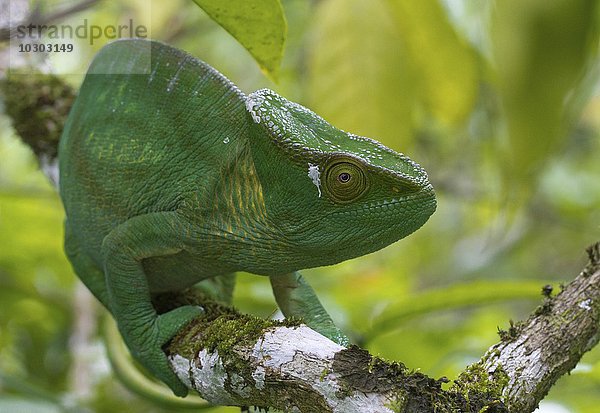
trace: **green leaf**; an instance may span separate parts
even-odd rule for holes
[[[279,0],[193,0],[200,7],[217,23],[232,35],[254,58],[264,72],[274,80],[276,80],[283,55],[284,46],[286,38],[287,25],[281,4]]]
[[[477,55],[475,51],[455,30],[439,2],[430,0],[424,1],[387,0],[387,2],[406,49],[408,58],[418,75],[417,80],[421,88],[422,98],[427,108],[436,119],[450,125],[463,122],[471,112],[478,94],[479,80]]]
[[[506,0],[498,2],[494,8],[492,37],[496,76],[508,128],[507,145],[501,148],[502,162],[511,167],[505,169],[505,181],[513,193],[520,187],[533,187],[537,175],[551,155],[562,148],[571,126],[573,113],[568,105],[590,66],[598,59],[599,21],[600,4],[595,0]]]
[[[343,0],[333,0],[321,3],[316,12],[310,67],[310,107],[337,127],[377,139],[390,146],[405,150],[412,140],[414,121],[413,111],[417,105],[413,74],[409,67],[410,63],[402,47],[402,42],[386,4],[381,1]]]

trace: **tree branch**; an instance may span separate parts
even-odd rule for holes
[[[195,300],[208,312],[174,339],[168,349],[173,369],[186,384],[212,403],[243,406],[252,405],[277,408],[287,412],[455,412],[504,412],[525,413],[532,412],[558,378],[572,369],[584,354],[599,342],[600,298],[600,243],[588,248],[590,260],[586,268],[555,297],[548,297],[528,320],[512,325],[509,331],[501,334],[502,341],[490,348],[480,361],[468,367],[447,390],[441,388],[446,379],[435,380],[417,372],[412,372],[400,363],[390,363],[376,358],[358,347],[343,348],[299,323],[270,321],[242,314],[206,299]],[[56,141],[37,136],[21,136],[35,151],[44,164],[55,164]],[[5,100],[24,100],[23,95],[40,93],[39,85],[30,90],[22,84],[9,88],[10,78],[2,88]],[[35,118],[38,107],[21,105],[18,114],[9,113],[19,134],[30,129],[18,123]],[[64,113],[64,95],[58,94],[56,113]],[[39,140],[46,143],[41,145],[30,144]],[[46,142],[55,142],[53,147]]]
[[[43,15],[40,13],[40,6],[38,3],[32,13],[25,19],[21,22],[17,23],[27,26],[31,25],[36,26],[40,26],[59,21],[65,19],[71,15],[87,9],[95,5],[100,0],[84,0],[79,3],[73,4],[61,10],[56,10]],[[16,26],[12,27],[0,27],[0,41],[8,41],[16,35]]]
[[[512,327],[514,331],[506,335],[504,340],[489,349],[480,363],[484,370],[491,374],[502,369],[509,380],[503,391],[503,400],[510,410],[516,412],[529,412],[534,410],[559,377],[572,370],[577,364],[584,353],[592,349],[600,340],[600,244],[596,243],[588,248],[589,262],[586,268],[554,298],[547,298],[529,319]]]

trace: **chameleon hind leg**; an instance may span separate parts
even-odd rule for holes
[[[68,222],[65,222],[65,241],[64,246],[65,252],[68,257],[75,272],[86,286],[92,293],[106,308],[110,310],[108,299],[108,292],[104,272],[98,265],[86,252],[81,250],[78,242],[69,227]]]
[[[299,272],[295,272],[282,275],[269,276],[275,298],[278,305],[285,317],[294,317],[301,318],[309,327],[335,342],[343,346],[347,346],[349,342],[348,338],[336,327],[329,315],[323,307],[311,286],[307,283]]]

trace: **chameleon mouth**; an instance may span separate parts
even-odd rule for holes
[[[428,186],[413,194],[402,197],[395,198],[359,205],[355,208],[332,212],[331,215],[336,216],[359,216],[365,214],[372,214],[378,216],[382,214],[387,214],[392,211],[396,210],[401,206],[412,202],[420,206],[406,209],[402,212],[408,215],[425,215],[429,216],[436,210],[436,202],[431,185]]]
[[[392,210],[400,204],[406,202],[406,199],[399,199],[393,198],[390,200],[385,200],[371,203],[367,205],[365,205],[360,209],[374,212],[381,212],[385,211]]]

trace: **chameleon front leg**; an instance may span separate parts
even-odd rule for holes
[[[236,279],[236,273],[227,273],[212,278],[206,279],[194,285],[193,290],[194,290],[206,295],[219,302],[226,305],[231,305],[233,300],[233,295]]]
[[[347,346],[349,342],[348,338],[337,328],[329,315],[323,307],[311,286],[307,283],[299,272],[294,272],[286,274],[273,276],[269,277],[277,304],[285,317],[297,317],[302,319],[309,327],[335,342],[343,346]]]
[[[177,396],[185,396],[188,390],[171,369],[162,347],[184,326],[194,318],[202,314],[203,310],[196,306],[183,306],[158,316],[152,304],[149,286],[142,264],[142,259],[159,256],[167,256],[182,251],[184,246],[182,235],[186,233],[186,229],[181,220],[174,211],[165,213],[155,213],[134,217],[112,230],[105,238],[102,245],[102,251],[107,288],[109,306],[123,338],[134,358],[159,379],[167,384]]]

